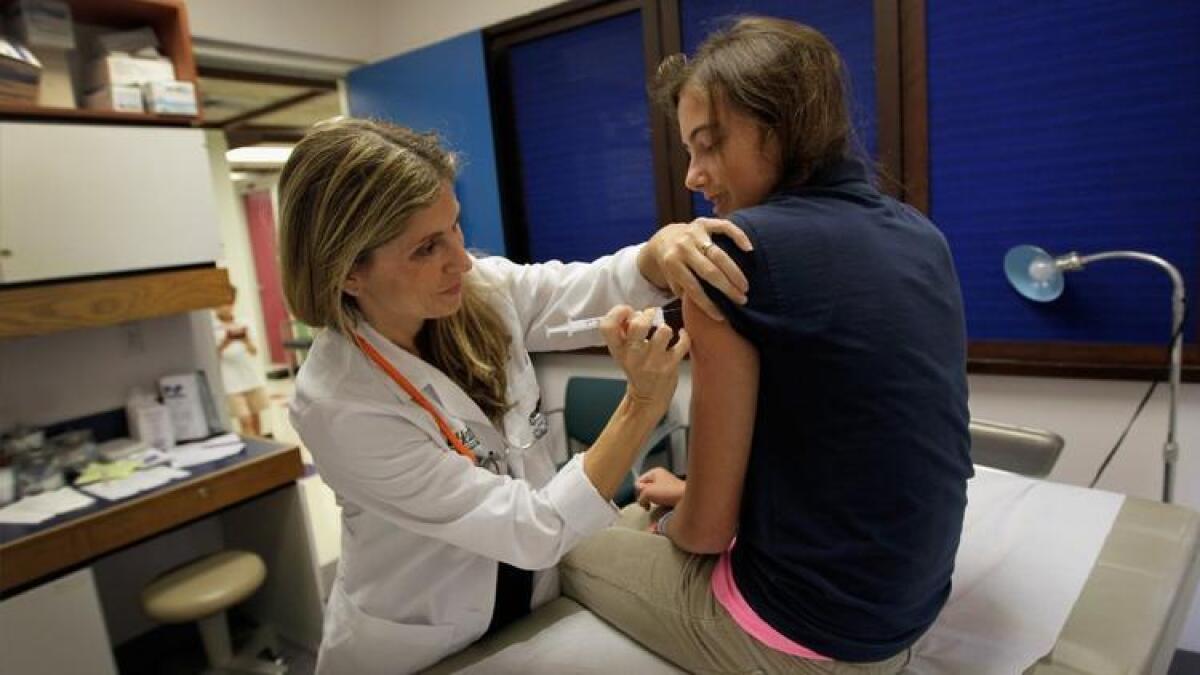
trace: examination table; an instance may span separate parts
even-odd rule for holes
[[[1062,441],[1052,434],[985,422],[972,422],[975,462],[1026,473],[1022,475],[980,466],[968,489],[969,501],[951,599],[931,629],[915,647],[913,660],[904,672],[914,675],[1025,673],[1035,675],[1166,673],[1196,587],[1200,541],[1200,515],[1188,508],[1039,480],[1056,460]],[[519,622],[426,670],[426,674],[609,673],[651,675],[683,672],[638,645],[570,599],[558,597]]]

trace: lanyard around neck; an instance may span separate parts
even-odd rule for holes
[[[476,455],[470,450],[463,443],[424,395],[366,340],[360,334],[354,333],[353,337],[360,350],[411,397],[416,403],[432,416],[443,435],[457,453],[467,458],[474,464],[479,464]]]

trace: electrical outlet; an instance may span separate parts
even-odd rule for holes
[[[126,347],[130,355],[140,355],[145,353],[146,349],[144,331],[141,322],[131,322],[123,325]]]

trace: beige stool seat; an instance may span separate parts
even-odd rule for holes
[[[158,621],[168,623],[181,623],[194,621],[227,609],[249,597],[265,579],[266,569],[262,560],[255,554],[241,551],[224,551],[183,566],[160,577],[143,590],[142,601],[147,614]]]
[[[250,552],[232,550],[216,553],[173,570],[156,579],[143,590],[141,597],[144,611],[153,619],[166,623],[197,622],[210,667],[221,672],[263,673],[277,675],[287,671],[282,664],[259,660],[256,655],[265,649],[279,653],[273,632],[268,627],[260,628],[241,653],[235,655],[232,650],[225,611],[251,596],[262,584],[266,576],[266,568],[260,556]]]

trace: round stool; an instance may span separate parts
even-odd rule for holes
[[[225,610],[243,601],[256,591],[265,579],[266,569],[260,557],[254,553],[242,551],[223,551],[184,565],[161,576],[148,585],[141,594],[142,605],[147,615],[162,623],[197,622],[210,667],[223,669],[242,668],[252,672],[284,672],[268,662],[256,661],[253,654],[235,657],[232,651]]]

